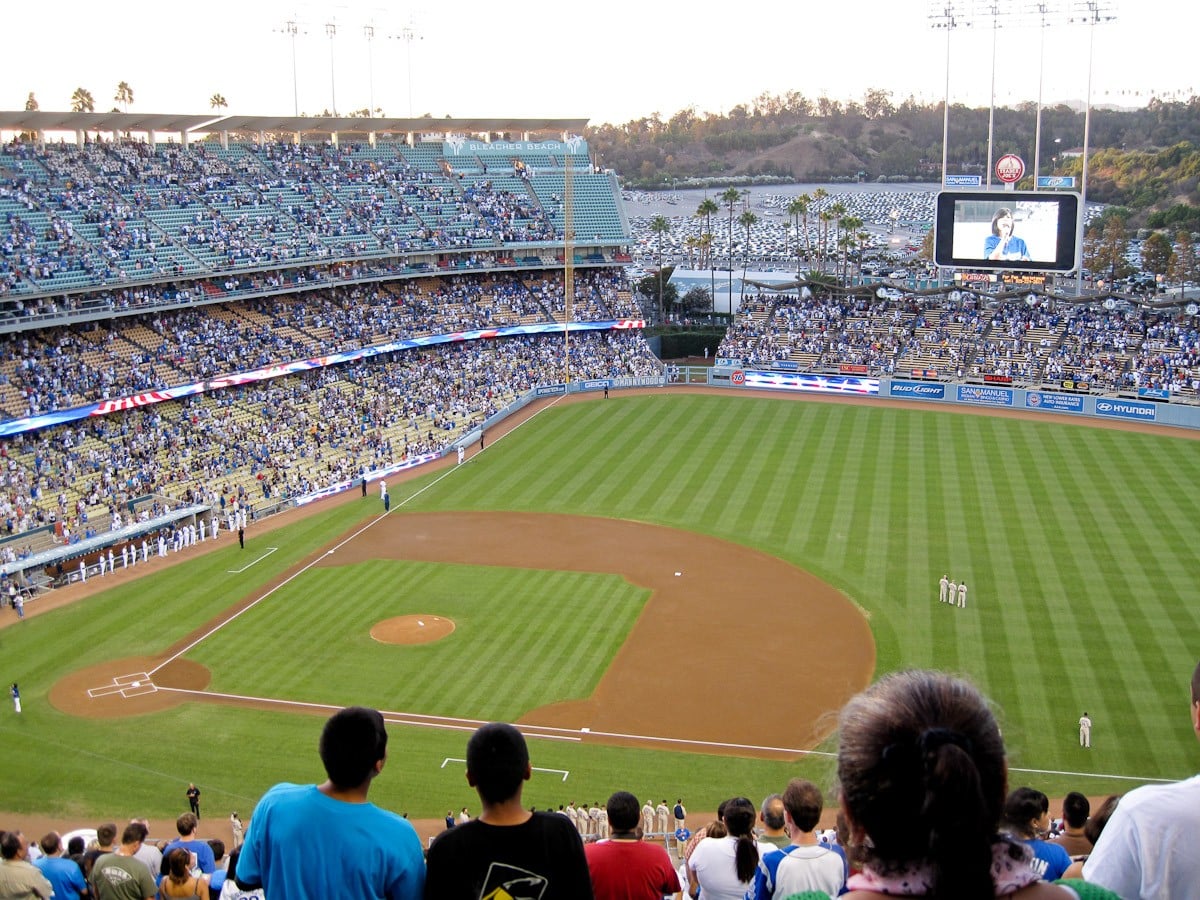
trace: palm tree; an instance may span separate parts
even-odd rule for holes
[[[210,107],[215,110],[219,110],[223,111],[228,105],[226,98],[224,98],[223,94],[216,92],[210,98]]]
[[[741,192],[736,187],[729,187],[719,197],[720,202],[727,205],[729,216],[729,222],[727,244],[728,268],[729,273],[728,280],[728,290],[731,303],[732,291],[732,240],[733,212],[735,206],[742,196]]]
[[[856,231],[864,224],[862,220],[856,217],[843,215],[838,219],[839,235],[839,247],[843,238],[847,239],[843,253],[843,280],[848,279],[849,259],[849,248],[855,246],[857,239]]]
[[[743,276],[741,284],[739,307],[741,304],[741,299],[744,299],[744,290],[746,273],[748,266],[748,258],[751,244],[750,239],[750,233],[752,228],[759,220],[756,214],[751,210],[747,208],[738,216],[738,223],[745,229],[746,235],[743,257]]]
[[[126,81],[122,81],[118,84],[114,98],[115,101],[123,105],[125,112],[128,112],[128,107],[134,100],[134,95],[131,87]]]
[[[32,90],[28,95],[25,105],[25,111],[39,111],[39,105]]]
[[[824,216],[826,209],[818,209],[818,217],[821,224],[819,228],[818,266],[819,270],[823,272],[823,263],[825,251],[825,235],[827,228],[828,219]],[[813,192],[813,197],[816,207],[822,207],[825,199],[829,196],[828,192],[823,188],[818,188]]]
[[[812,198],[807,194],[802,194],[791,201],[786,210],[795,223],[797,232],[796,250],[797,256],[797,278],[799,278],[801,260],[799,234],[802,219],[805,239],[806,251],[808,246],[807,219],[808,209]]]
[[[818,259],[818,269],[823,274],[825,270],[824,267],[824,261],[828,247],[828,237],[829,223],[834,219],[834,215],[829,209],[821,210],[818,218],[820,223],[819,236]]]
[[[658,301],[659,323],[665,322],[663,296],[663,236],[671,231],[671,222],[665,217],[660,215],[654,217],[650,224],[650,231],[657,236],[658,278]]]
[[[710,293],[715,299],[715,268],[712,253],[712,242],[711,221],[712,215],[719,211],[718,204],[706,195],[697,208],[696,215],[705,218],[705,247],[707,251],[707,264],[710,271]]]
[[[71,110],[76,113],[81,112],[94,112],[95,108],[95,103],[92,94],[86,89],[82,87],[77,87],[71,97]]]
[[[847,215],[847,209],[843,203],[839,201],[831,205],[828,209],[831,217],[830,220],[835,224],[835,232],[833,246],[837,246],[841,236],[841,220]]]

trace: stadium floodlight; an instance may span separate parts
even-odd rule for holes
[[[413,119],[413,107],[412,92],[413,83],[412,74],[412,45],[414,41],[423,39],[422,35],[418,32],[414,21],[410,18],[409,23],[402,28],[398,37],[405,42],[407,47],[408,111],[409,118]]]
[[[299,118],[297,65],[296,48],[296,35],[306,33],[303,29],[303,23],[299,22],[295,17],[284,22],[280,28],[274,29],[277,33],[283,33],[290,37],[292,57],[294,108],[294,115]]]
[[[367,110],[367,118],[373,117],[374,113],[373,67],[373,42],[375,35],[375,28],[373,24],[367,24],[363,26],[363,33],[367,43],[368,55],[368,74],[369,100]]]
[[[333,117],[337,118],[335,71],[334,50],[334,42],[337,32],[336,20],[331,17],[330,21],[325,23],[324,28],[326,33],[330,40],[331,93],[331,110]]]

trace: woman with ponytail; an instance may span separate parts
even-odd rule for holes
[[[776,848],[771,844],[762,844],[756,840],[754,833],[756,809],[753,803],[745,797],[739,797],[725,802],[721,820],[728,833],[723,837],[706,837],[695,848],[688,861],[689,893],[693,899],[703,894],[703,900],[744,900],[748,891],[752,891],[760,856]]]
[[[841,713],[838,765],[842,807],[850,828],[851,842],[861,849],[864,869],[848,881],[852,900],[901,896],[924,897],[934,900],[988,900],[1000,896],[1019,900],[1071,900],[1075,897],[1116,897],[1091,885],[1056,886],[1040,881],[1026,846],[998,832],[1007,790],[1005,752],[999,728],[984,698],[969,683],[938,672],[910,671],[889,675],[850,701]]]

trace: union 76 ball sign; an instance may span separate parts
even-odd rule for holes
[[[997,160],[995,170],[997,177],[1006,184],[1012,184],[1018,182],[1023,176],[1025,172],[1025,165],[1023,160],[1014,154],[1006,154]]]

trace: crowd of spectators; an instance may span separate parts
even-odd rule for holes
[[[161,145],[124,141],[39,146],[17,141],[0,148],[0,296],[79,288],[123,290],[122,283],[200,278],[253,267],[292,265],[454,250],[486,252],[508,247],[531,248],[561,240],[560,230],[528,178],[453,171],[445,161],[404,145],[306,143]]]
[[[277,783],[260,797],[247,826],[235,812],[228,817],[234,855],[227,860],[225,840],[200,837],[199,789],[188,786],[192,810],[176,819],[177,839],[152,842],[145,819],[133,819],[118,839],[115,822],[97,826],[92,846],[51,832],[35,844],[17,830],[0,832],[0,897],[80,896],[88,883],[97,898],[173,896],[327,898],[355,884],[359,896],[408,900],[516,896],[505,887],[519,883],[544,900],[679,900],[682,894],[714,900],[815,900],[842,895],[1031,900],[1105,900],[1191,896],[1199,869],[1192,849],[1197,819],[1195,796],[1200,779],[1142,787],[1107,801],[1093,814],[1086,796],[1068,793],[1055,820],[1046,794],[1030,786],[1009,787],[1005,745],[991,705],[970,682],[936,671],[908,670],[888,674],[848,701],[839,714],[837,753],[837,828],[820,830],[827,801],[817,784],[795,777],[760,804],[738,795],[720,803],[716,819],[696,826],[678,799],[667,827],[667,805],[617,789],[605,802],[540,811],[523,805],[524,784],[535,775],[528,742],[519,729],[502,721],[483,724],[468,738],[465,754],[467,781],[479,795],[480,813],[447,811],[444,829],[423,849],[413,822],[368,800],[375,779],[383,775],[390,738],[381,712],[357,705],[338,710],[325,723],[317,746],[327,778],[318,784]],[[1191,726],[1200,734],[1200,670],[1198,665],[1191,678]],[[116,883],[139,885],[135,894],[113,890]]]
[[[975,379],[999,375],[1032,387],[1069,381],[1090,383],[1096,390],[1125,391],[1154,387],[1182,400],[1200,396],[1200,331],[1192,318],[1179,311],[1136,309],[1105,310],[1098,305],[1057,303],[1047,298],[1031,306],[1023,297],[989,301],[967,294],[873,298],[821,298],[804,291],[799,298],[790,292],[749,298],[732,322],[717,355],[741,359],[746,365],[770,367],[786,360],[802,371],[838,371],[841,366],[867,366],[875,376],[915,371],[934,372],[938,378]]]
[[[148,495],[213,505],[223,496],[278,501],[308,494],[419,455],[444,451],[515,398],[540,384],[564,380],[563,338],[556,333],[443,344],[417,351],[396,351],[373,358],[99,416],[19,435],[0,444],[3,528],[10,535],[51,524],[59,538],[111,528],[130,500]],[[610,379],[661,374],[662,368],[637,331],[583,332],[570,340],[571,379]]]
[[[0,408],[10,419],[35,415],[271,365],[362,348],[383,342],[525,323],[561,320],[564,306],[562,272],[539,273],[536,278],[514,272],[485,277],[460,275],[341,287],[268,297],[236,304],[212,305],[116,319],[103,323],[18,332],[6,336],[0,344]],[[585,270],[576,277],[572,320],[587,321],[635,316],[638,312],[618,270]]]

